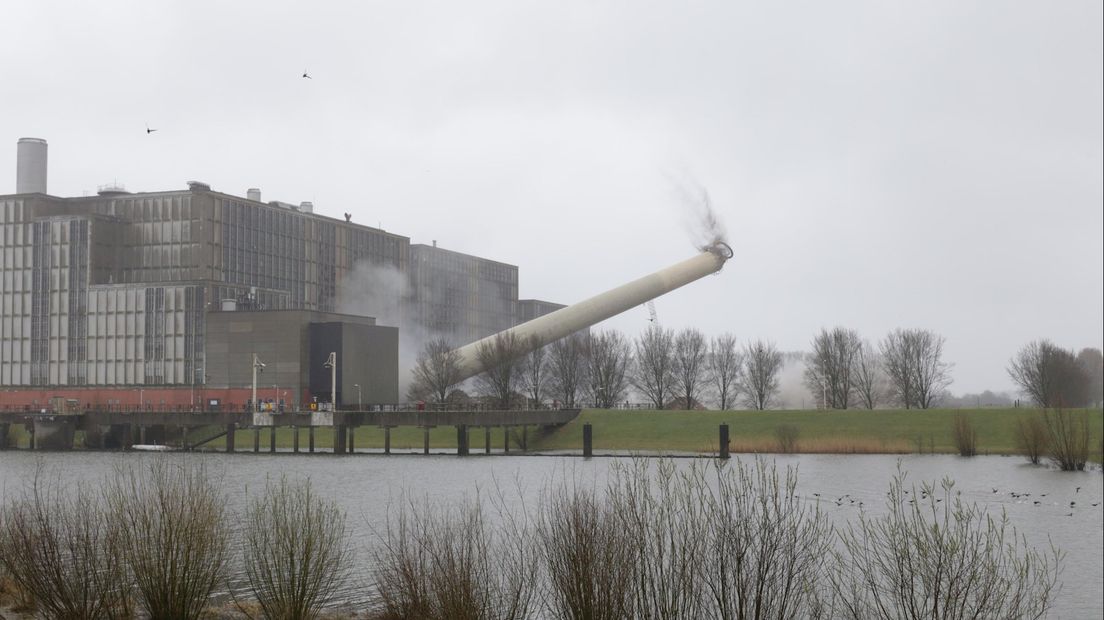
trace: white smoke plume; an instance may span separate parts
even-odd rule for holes
[[[411,380],[411,371],[426,342],[438,337],[416,321],[410,310],[412,291],[407,276],[393,266],[361,261],[338,283],[337,312],[354,315],[374,317],[378,325],[399,327],[399,399],[405,399]]]

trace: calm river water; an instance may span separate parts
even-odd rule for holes
[[[1026,464],[1021,458],[993,457],[846,455],[781,455],[770,457],[781,467],[799,467],[799,492],[811,500],[849,495],[856,503],[821,502],[838,524],[857,515],[860,500],[868,512],[883,510],[885,494],[899,461],[913,483],[953,478],[964,499],[977,502],[998,516],[1002,509],[1031,544],[1045,546],[1048,538],[1066,554],[1060,581],[1063,585],[1052,616],[1062,618],[1104,618],[1104,508],[1102,501],[1104,478],[1098,468],[1091,472],[1066,473]],[[171,459],[201,459],[217,475],[231,498],[231,510],[243,509],[247,496],[263,488],[267,477],[286,474],[292,479],[310,478],[320,493],[333,498],[346,510],[359,565],[355,581],[343,594],[352,603],[363,598],[368,578],[368,552],[387,516],[390,505],[405,493],[416,499],[427,497],[441,507],[460,501],[480,490],[493,490],[496,484],[530,507],[547,483],[566,476],[603,485],[612,463],[625,459],[524,456],[364,455],[356,456],[213,454],[169,455]],[[18,492],[40,458],[72,484],[99,484],[118,463],[134,463],[161,455],[95,452],[41,453],[0,451],[0,498]],[[683,467],[691,460],[679,459]]]

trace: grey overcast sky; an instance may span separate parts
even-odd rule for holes
[[[429,243],[520,265],[520,296],[571,303],[694,254],[678,187],[705,187],[724,221],[736,253],[723,272],[657,300],[660,323],[772,340],[785,350],[805,349],[818,328],[845,325],[876,341],[895,327],[927,327],[947,337],[946,358],[955,364],[953,392],[1011,389],[1005,363],[1024,342],[1045,336],[1066,347],[1100,346],[1104,338],[1102,2],[1092,1],[787,2],[574,0],[480,2],[84,1],[5,0],[0,15],[0,193],[14,193],[16,139],[42,137],[50,142],[49,193],[72,197],[117,180],[133,192],[175,189],[196,178],[234,195],[259,186],[265,200],[310,201],[324,214],[374,225]],[[605,323],[634,334],[648,324],[642,307]]]

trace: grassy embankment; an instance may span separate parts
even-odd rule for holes
[[[955,413],[965,413],[977,429],[979,454],[1017,454],[1015,434],[1018,419],[1037,414],[1037,409],[981,409],[794,411],[724,411],[584,410],[576,420],[545,435],[529,429],[529,450],[582,450],[582,425],[592,423],[595,451],[715,452],[717,448],[718,425],[728,423],[733,452],[778,452],[777,427],[789,424],[797,429],[797,453],[955,453],[952,424]],[[390,443],[395,450],[422,449],[422,429],[393,428]],[[355,431],[355,447],[382,449],[384,442],[383,429],[363,426]],[[1104,417],[1100,409],[1088,410],[1093,436],[1091,446],[1094,460],[1100,462]],[[456,448],[456,433],[452,427],[433,428],[429,442],[433,450]],[[239,451],[252,451],[253,433],[247,429],[236,434],[236,446]],[[332,445],[332,431],[319,427],[315,433],[316,448],[329,449]],[[482,429],[472,428],[469,443],[474,454],[482,451],[485,442]],[[277,431],[277,448],[288,449],[294,444],[291,429],[283,428]],[[12,442],[26,448],[26,436],[18,426],[12,426]],[[492,448],[502,449],[503,429],[492,429]],[[220,438],[203,446],[209,450],[222,450],[225,442]],[[268,430],[261,430],[261,451],[269,450]],[[300,451],[307,451],[307,430],[300,429]],[[518,430],[510,446],[516,450],[521,435]]]

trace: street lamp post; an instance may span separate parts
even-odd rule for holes
[[[336,356],[336,352],[330,352],[326,362],[324,363],[324,367],[331,369],[331,409],[336,412],[336,371],[337,367]]]
[[[266,365],[260,361],[256,353],[252,354],[252,398],[251,402],[252,410],[255,412],[259,410],[257,402],[257,372],[260,371],[262,372]]]
[[[357,396],[358,410],[363,410],[362,403],[362,394],[361,387],[359,383],[353,385],[357,390]]]

